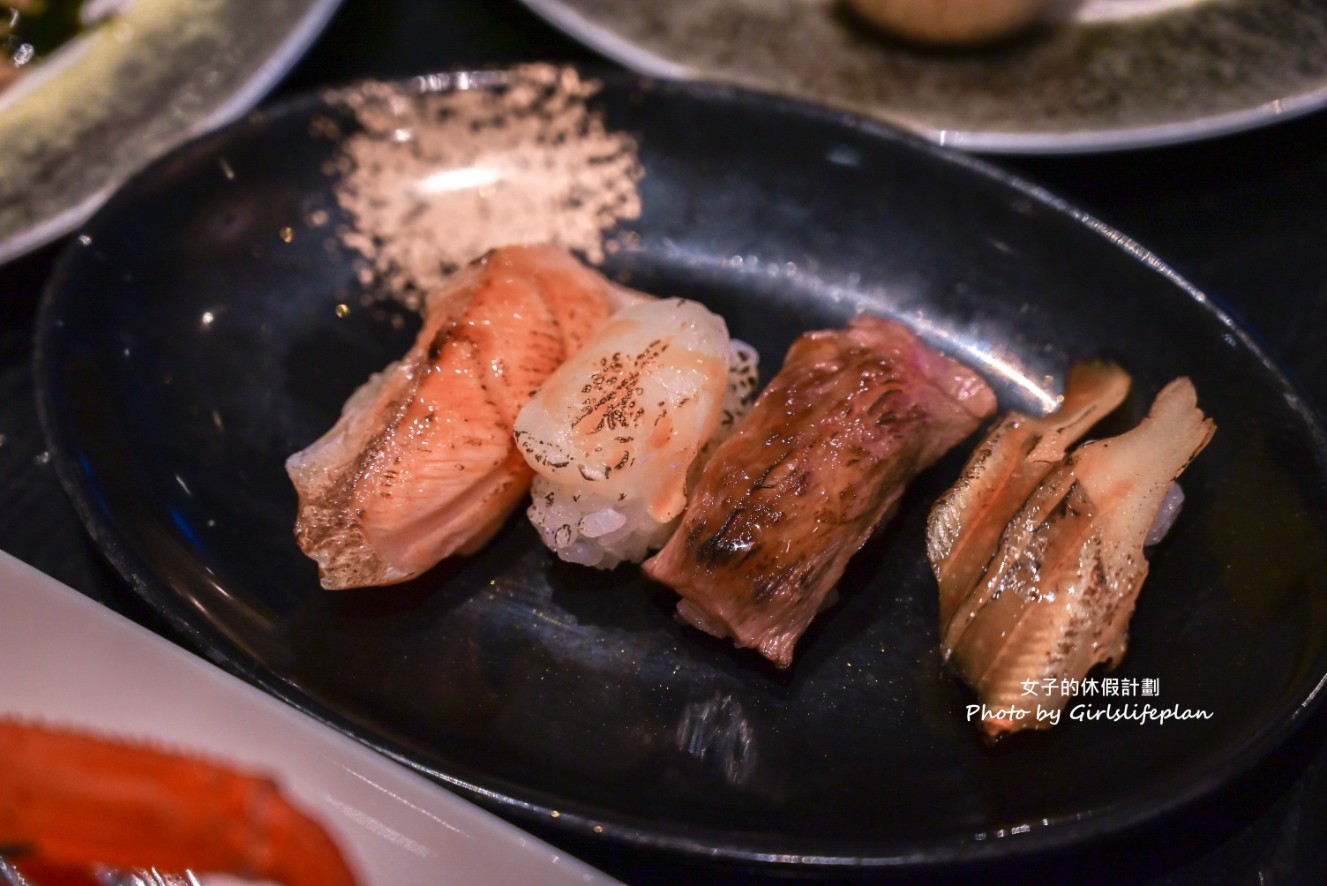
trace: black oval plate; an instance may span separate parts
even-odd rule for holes
[[[936,653],[936,590],[922,554],[925,511],[966,457],[957,451],[913,485],[900,517],[851,563],[841,603],[813,624],[787,674],[673,621],[671,594],[626,569],[601,574],[556,562],[517,518],[483,551],[400,587],[327,594],[290,536],[296,501],[281,462],[331,425],[343,400],[367,375],[403,353],[412,329],[366,311],[336,312],[362,292],[353,254],[301,233],[283,243],[274,233],[313,206],[336,208],[325,163],[337,149],[311,120],[353,125],[321,95],[294,101],[190,145],[151,167],[116,196],[63,255],[44,302],[38,341],[39,400],[52,452],[93,537],[135,588],[203,653],[289,702],[489,805],[607,839],[701,856],[795,864],[932,864],[1013,855],[1084,841],[1167,813],[1247,770],[1302,718],[1327,671],[1326,518],[1323,434],[1289,383],[1228,316],[1129,240],[1036,189],[988,167],[852,116],[726,89],[608,77],[592,107],[640,143],[642,217],[625,224],[603,267],[644,290],[698,298],[725,314],[735,334],[758,346],[768,375],[799,331],[840,324],[860,309],[898,316],[987,373],[1009,405],[1035,400],[1072,359],[1105,354],[1121,361],[1137,380],[1123,417],[1136,420],[1161,384],[1187,373],[1220,430],[1185,476],[1187,507],[1171,536],[1155,551],[1117,686],[1133,692],[1076,699],[1094,717],[1151,705],[1195,716],[1169,723],[1083,719],[987,749],[965,715],[971,698],[943,669]],[[472,86],[483,78],[433,78],[403,88]]]

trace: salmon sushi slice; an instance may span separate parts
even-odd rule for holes
[[[559,248],[543,245],[506,247],[492,251],[454,275],[426,299],[423,326],[409,352],[365,383],[346,403],[340,418],[324,436],[287,460],[286,469],[300,496],[295,534],[301,549],[318,563],[322,586],[329,589],[391,584],[411,579],[449,556],[473,553],[490,539],[527,493],[532,473],[513,442],[515,416],[543,381],[623,306],[646,298],[612,283]]]

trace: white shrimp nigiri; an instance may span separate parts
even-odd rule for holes
[[[694,301],[672,298],[630,306],[617,312],[577,354],[557,369],[522,409],[514,424],[516,444],[535,474],[529,516],[546,544],[564,560],[607,569],[625,561],[638,562],[666,541],[687,503],[688,477],[711,442],[717,442],[747,409],[756,385],[756,353],[747,345],[730,339],[723,319]]]

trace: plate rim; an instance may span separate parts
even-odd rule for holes
[[[560,833],[596,841],[615,839],[627,846],[686,857],[777,868],[907,870],[1022,859],[1047,852],[1072,849],[1155,822],[1209,797],[1257,768],[1274,750],[1286,743],[1323,704],[1327,670],[1297,703],[1266,723],[1229,758],[1226,765],[1166,797],[1135,807],[1110,807],[1073,815],[1018,835],[987,833],[961,843],[932,841],[912,853],[860,854],[783,854],[717,840],[699,841],[696,832],[713,837],[712,829],[679,827],[653,832],[639,830],[625,814],[608,820],[578,808],[579,804],[539,803],[540,791],[499,791],[492,786],[507,779],[493,776],[487,786],[439,770],[412,757],[389,740],[356,727],[350,718],[302,692],[268,665],[244,655],[224,632],[195,613],[97,507],[85,474],[76,466],[51,389],[51,354],[60,334],[59,305],[73,296],[59,286],[85,246],[75,239],[62,249],[39,305],[33,351],[38,418],[59,480],[90,537],[122,578],[199,654],[307,714],[409,768],[456,789],[490,809],[513,814],[535,826],[552,824]],[[1187,299],[1218,321],[1266,371],[1315,443],[1313,456],[1327,474],[1327,430],[1323,418],[1267,348],[1224,307],[1135,240],[1039,184],[982,158],[949,150],[887,122],[797,99],[724,84],[651,78],[633,72],[560,64],[623,91],[644,84],[653,90],[669,90],[692,101],[735,103],[765,111],[845,126],[918,150],[1013,190],[1089,231],[1179,289],[1175,297]],[[407,90],[430,91],[429,83],[492,85],[510,74],[510,68],[481,68],[402,78],[357,80],[339,88],[352,91],[368,83],[393,85]],[[317,89],[285,96],[260,110],[264,120],[325,105],[329,90]],[[126,184],[149,179],[196,139],[146,164]],[[247,125],[237,120],[200,137],[218,140]],[[94,227],[103,214],[112,218],[118,201],[114,196],[88,223]]]

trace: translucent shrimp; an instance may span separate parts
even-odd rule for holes
[[[724,320],[697,303],[675,298],[631,306],[617,313],[580,352],[553,373],[519,415],[514,426],[517,446],[535,473],[529,516],[547,545],[564,560],[609,569],[623,561],[638,562],[666,541],[687,503],[688,480],[712,443],[717,442],[746,410],[756,385],[756,354],[748,345],[730,340]]]

